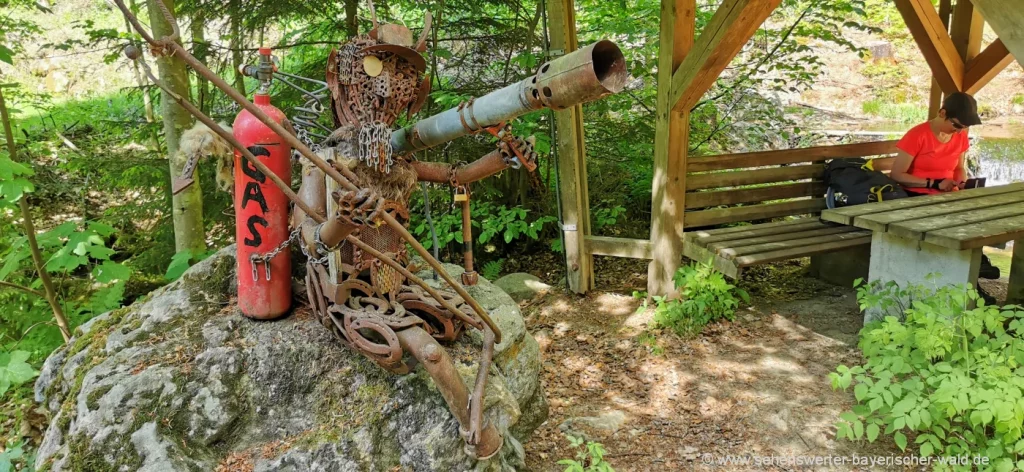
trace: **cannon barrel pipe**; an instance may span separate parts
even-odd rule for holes
[[[624,57],[618,46],[612,41],[602,40],[542,65],[536,75],[417,122],[393,133],[391,143],[395,153],[404,154],[426,149],[510,120],[529,112],[547,107],[558,110],[597,99],[621,91],[626,84],[627,76]]]

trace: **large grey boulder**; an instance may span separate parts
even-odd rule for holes
[[[233,245],[191,268],[180,280],[152,293],[147,299],[97,318],[77,330],[73,342],[47,359],[36,387],[36,396],[54,415],[37,455],[43,471],[212,471],[217,469],[266,471],[515,470],[524,466],[523,442],[547,417],[548,406],[539,382],[540,362],[538,343],[527,332],[515,302],[484,279],[470,290],[503,331],[488,384],[486,416],[506,438],[501,452],[491,461],[475,461],[465,455],[457,424],[429,376],[420,368],[406,376],[391,375],[357,353],[345,349],[305,310],[280,321],[260,322],[243,318],[230,300],[236,283]],[[471,385],[476,373],[480,334],[470,330],[451,348],[464,380]],[[447,268],[457,277],[463,269],[453,265]]]
[[[494,285],[504,291],[514,300],[518,302],[531,299],[537,295],[549,291],[552,287],[542,282],[538,277],[525,273],[512,273],[497,279],[494,283]]]

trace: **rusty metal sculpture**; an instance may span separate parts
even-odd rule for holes
[[[525,113],[547,107],[560,109],[620,91],[625,86],[626,72],[622,54],[612,41],[602,41],[543,65],[534,76],[396,131],[392,126],[402,114],[414,115],[424,103],[431,87],[422,55],[431,23],[428,13],[421,38],[414,42],[407,27],[379,23],[370,1],[373,29],[346,42],[330,54],[326,76],[326,87],[304,94],[309,98],[294,121],[295,134],[273,121],[177,44],[177,26],[168,38],[151,38],[121,0],[114,0],[156,54],[174,54],[277,133],[306,160],[298,193],[294,192],[229,134],[186,100],[165,88],[147,69],[151,79],[183,107],[236,149],[295,203],[291,220],[308,260],[306,281],[311,307],[324,325],[345,345],[361,353],[391,372],[405,374],[413,367],[406,354],[422,365],[434,380],[458,423],[469,455],[482,460],[492,457],[501,449],[502,439],[494,426],[483,420],[484,392],[495,343],[501,341],[501,332],[483,309],[408,232],[408,200],[418,181],[451,184],[462,206],[466,252],[462,285],[475,285],[478,277],[472,265],[468,185],[510,167],[536,168],[533,140],[513,137],[507,122]],[[412,153],[482,130],[498,137],[497,149],[467,166],[415,161]],[[471,393],[439,341],[455,341],[465,324],[481,330],[483,342],[476,380]],[[445,281],[455,293],[438,290],[421,281],[409,265],[408,243]],[[324,129],[315,123],[323,92],[328,95],[335,128],[323,142],[313,142]],[[171,12],[158,0],[162,13],[175,25]],[[141,50],[125,50],[130,59],[137,58]]]

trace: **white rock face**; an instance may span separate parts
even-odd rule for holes
[[[506,438],[501,452],[491,461],[477,462],[465,455],[457,424],[429,376],[421,368],[406,376],[394,376],[336,342],[314,317],[307,314],[271,322],[246,320],[229,302],[236,284],[234,247],[228,247],[187,271],[182,279],[151,294],[147,300],[99,317],[76,331],[77,339],[48,359],[36,385],[36,398],[52,411],[54,419],[43,439],[37,462],[52,471],[112,470],[166,472],[214,470],[219,464],[235,460],[248,460],[256,471],[281,471],[516,470],[524,466],[522,442],[547,418],[548,407],[539,380],[541,362],[538,345],[525,328],[517,306],[510,297],[484,279],[470,290],[503,331],[504,341],[497,346],[488,388],[486,416]],[[450,349],[466,384],[471,385],[476,374],[480,334],[469,329]],[[463,269],[453,265],[447,269],[457,277]]]

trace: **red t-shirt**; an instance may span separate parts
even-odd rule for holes
[[[969,142],[967,130],[954,134],[948,142],[944,143],[940,142],[931,129],[929,123],[925,122],[910,129],[897,143],[897,148],[906,152],[914,158],[907,172],[916,177],[936,179],[955,179],[954,173],[960,162],[960,157],[969,148]],[[909,190],[918,193],[939,193],[939,190],[918,187],[914,187]]]

